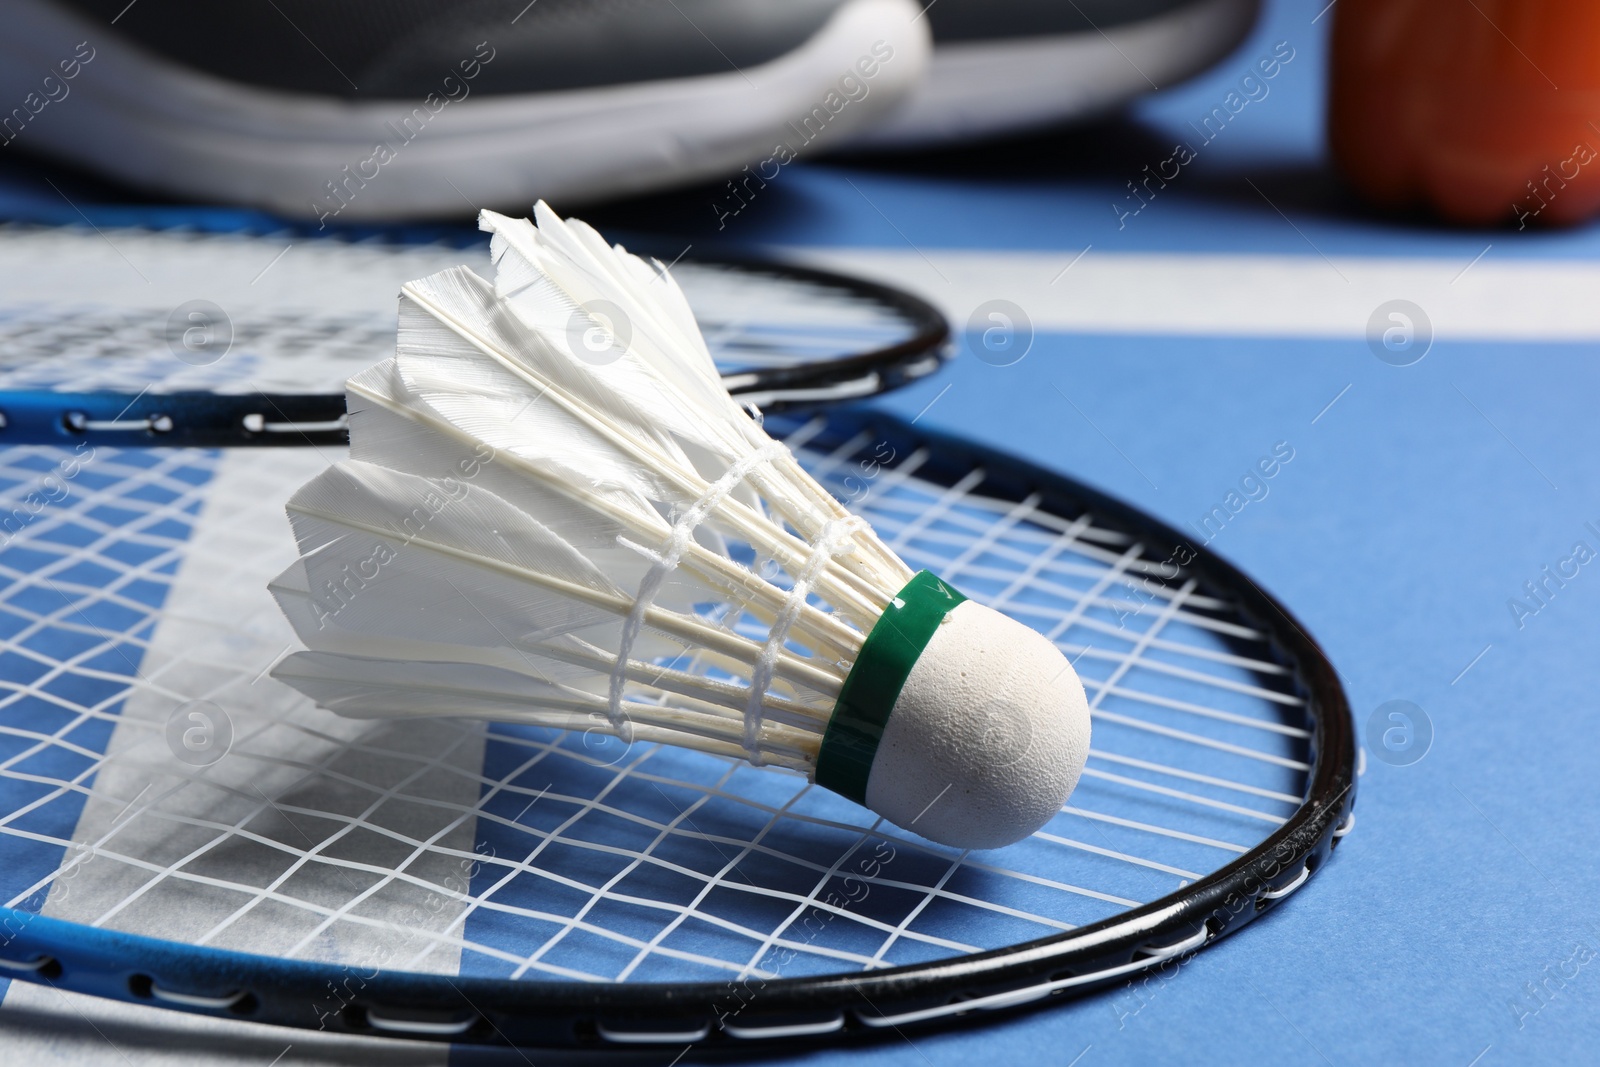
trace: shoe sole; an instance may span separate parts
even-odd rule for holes
[[[1158,87],[1164,88],[1209,67],[1242,41],[1256,21],[1261,0],[1204,0],[1168,14],[1106,30],[1053,36],[937,46],[926,82],[886,121],[850,139],[849,148],[913,148],[999,135],[1092,117],[1112,110]]]
[[[439,216],[490,206],[525,212],[538,197],[562,205],[685,184],[724,174],[772,154],[778,141],[797,142],[788,129],[814,114],[847,74],[866,84],[868,92],[827,116],[817,143],[837,143],[879,119],[921,82],[932,48],[915,0],[850,0],[801,47],[771,62],[728,73],[571,91],[489,97],[468,95],[434,109],[419,101],[349,102],[255,88],[193,71],[118,40],[43,0],[10,0],[0,50],[0,105],[41,99],[41,81],[85,39],[95,51],[55,101],[21,111],[24,126],[0,129],[1,141],[167,195],[256,206],[294,217],[347,220]],[[879,41],[894,50],[870,80],[859,78],[855,66]],[[393,158],[378,163],[380,142]]]

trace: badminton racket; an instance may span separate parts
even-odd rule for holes
[[[272,433],[285,448],[124,447],[193,425],[238,444],[243,410],[190,424],[188,398],[327,395],[274,388],[305,355],[367,363],[386,354],[377,309],[337,312],[317,328],[236,316],[235,356],[198,369],[172,358],[164,318],[138,306],[0,308],[5,333],[0,410],[41,437],[0,449],[0,625],[0,976],[169,1009],[312,1029],[462,1043],[604,1050],[838,1040],[994,1016],[1127,981],[1200,950],[1300,891],[1352,826],[1356,753],[1345,694],[1325,655],[1288,612],[1242,572],[1158,521],[1056,472],[882,415],[829,402],[887,389],[937,355],[943,331],[855,284],[808,276],[806,324],[841,324],[870,306],[871,343],[823,344],[792,331],[791,272],[716,264],[716,283],[738,290],[737,346],[707,335],[724,366],[768,402],[767,428],[905,559],[1046,634],[1071,659],[1089,694],[1095,734],[1084,778],[1064,809],[1033,837],[1001,851],[965,853],[930,845],[788,771],[590,734],[460,720],[359,722],[328,715],[266,675],[294,640],[264,586],[295,554],[281,510],[290,492],[341,454],[339,425]],[[174,426],[99,426],[81,398],[144,394],[164,406],[109,412],[114,423],[166,415]],[[22,393],[92,417],[79,427],[12,417]],[[97,368],[72,395],[18,345]],[[852,360],[899,347],[883,369]],[[138,242],[182,239],[114,234],[125,250]]]
[[[172,307],[71,305],[16,301],[0,315],[0,444],[251,446],[338,444],[346,439],[343,380],[393,352],[393,301],[372,309],[234,309],[198,297]],[[878,283],[803,266],[729,257],[684,257],[672,266],[673,277],[690,297],[730,393],[764,410],[865,397],[895,389],[937,370],[947,355],[948,326],[939,311],[917,296]],[[238,256],[261,239],[227,236],[178,240],[151,233],[118,238],[138,256],[170,257],[199,243],[212,255]],[[439,248],[432,254],[398,251],[393,265],[468,258],[464,253]],[[374,251],[345,248],[320,256],[359,269]],[[49,231],[34,231],[10,248],[13,259],[25,261],[21,244],[48,239]]]

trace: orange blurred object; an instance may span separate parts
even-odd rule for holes
[[[1356,190],[1379,205],[1392,208],[1427,207],[1449,221],[1471,224],[1512,222],[1521,227],[1579,222],[1600,211],[1600,4],[1592,0],[1340,0],[1335,10],[1331,64],[1330,139],[1335,161]]]

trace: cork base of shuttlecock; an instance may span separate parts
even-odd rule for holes
[[[1056,814],[1077,783],[1089,750],[1090,718],[1083,688],[1071,665],[1054,645],[1033,630],[983,605],[967,600],[947,614],[913,668],[886,723],[867,782],[866,805],[899,826],[940,843],[970,850],[1000,847],[1029,836]]]

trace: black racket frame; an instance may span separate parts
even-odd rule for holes
[[[326,965],[211,950],[79,927],[0,909],[9,937],[0,944],[0,974],[133,1002],[296,1027],[483,1045],[626,1051],[690,1046],[753,1051],[767,1042],[866,1040],[978,1017],[1015,1012],[1138,978],[1238,930],[1291,895],[1323,866],[1352,824],[1358,749],[1346,695],[1325,653],[1281,604],[1231,564],[1152,517],[1059,473],[874,412],[836,408],[813,444],[836,447],[864,432],[906,455],[925,446],[931,455],[917,475],[945,486],[982,467],[987,477],[976,491],[1012,500],[1037,492],[1043,508],[1070,519],[1089,511],[1155,546],[1189,546],[1196,556],[1183,569],[1266,633],[1292,676],[1292,687],[1306,701],[1311,765],[1304,801],[1286,823],[1243,856],[1172,895],[1072,931],[965,957],[849,975],[693,984],[545,982],[403,972],[334,972]],[[315,1011],[336,987],[343,992],[337,1012]]]
[[[21,444],[74,446],[81,441],[117,447],[247,447],[340,445],[348,441],[344,394],[261,392],[235,394],[211,392],[79,392],[42,390],[0,390],[0,446]],[[911,334],[896,344],[832,360],[725,374],[730,393],[758,401],[764,411],[777,412],[827,399],[870,396],[896,389],[936,371],[951,355],[949,326],[943,315],[927,301],[894,287],[822,269],[735,256],[690,257],[686,262],[759,274],[841,290],[889,308],[906,320]]]

